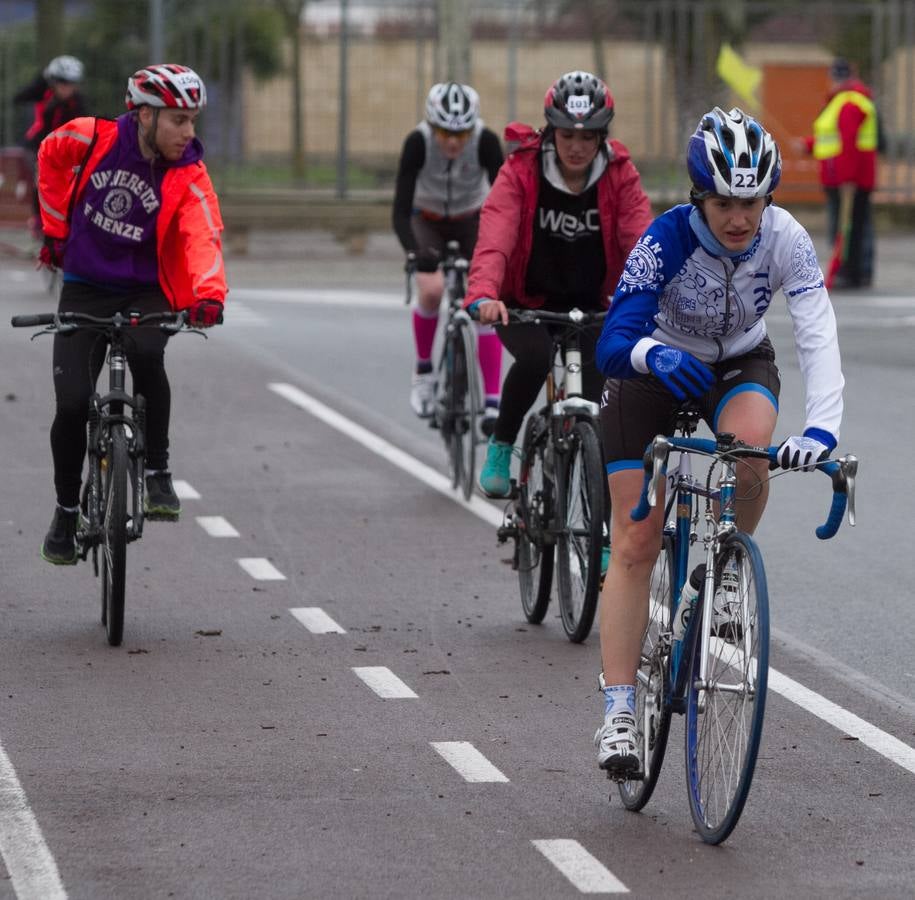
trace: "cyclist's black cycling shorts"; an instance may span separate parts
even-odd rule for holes
[[[649,442],[658,434],[671,434],[674,424],[675,412],[681,404],[653,374],[628,379],[606,379],[601,399],[600,422],[603,451],[607,471],[641,467],[643,454]],[[714,433],[721,408],[737,393],[749,390],[758,391],[770,399],[777,411],[780,388],[780,378],[771,341],[767,338],[746,354],[710,365],[716,376],[716,384],[695,403]]]
[[[453,240],[459,242],[461,255],[468,260],[471,259],[477,238],[479,223],[479,212],[459,218],[431,221],[418,212],[412,216],[411,225],[417,245],[417,255],[420,261],[420,272],[433,267],[425,265],[421,261],[434,258],[440,261],[445,256],[447,243]]]

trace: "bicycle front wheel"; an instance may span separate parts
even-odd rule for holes
[[[456,324],[456,335],[460,349],[455,357],[460,359],[458,386],[461,394],[455,407],[455,433],[460,442],[458,451],[461,456],[461,486],[465,499],[469,499],[473,492],[475,484],[478,442],[477,437],[478,421],[481,414],[480,381],[478,374],[476,348],[476,332],[468,319]]]
[[[114,425],[111,430],[108,452],[102,465],[102,499],[103,503],[101,569],[102,599],[108,644],[112,646],[120,646],[123,635],[126,572],[128,455],[126,435],[122,426]]]
[[[543,621],[549,605],[554,565],[554,545],[550,529],[555,495],[553,482],[544,471],[544,453],[549,436],[547,422],[537,414],[528,417],[523,444],[519,480],[519,496],[517,506],[517,542],[518,572],[522,605],[527,621],[537,625]]]
[[[670,639],[675,579],[674,570],[674,546],[672,536],[665,533],[659,556],[651,573],[649,591],[649,619],[643,640],[636,680],[636,716],[641,742],[640,751],[643,767],[642,778],[619,782],[618,786],[621,799],[627,809],[637,811],[643,808],[653,793],[663,763],[668,739],[672,708],[664,700],[669,687]]]
[[[559,489],[558,592],[562,622],[569,640],[580,643],[588,636],[595,616],[600,588],[605,498],[602,456],[596,429],[590,421],[578,420],[569,424],[568,445],[560,467]]]
[[[751,537],[738,531],[727,538],[715,561],[717,599],[714,605],[724,614],[715,611],[698,619],[696,625],[710,623],[718,634],[705,636],[695,629],[686,712],[686,770],[691,812],[698,832],[705,842],[718,845],[728,837],[740,817],[750,789],[762,732],[768,676],[769,620],[767,584],[760,551]],[[737,573],[736,582],[730,581],[726,590],[721,584],[721,572],[726,568]],[[708,646],[703,660],[703,643]],[[702,662],[706,673],[702,679]]]

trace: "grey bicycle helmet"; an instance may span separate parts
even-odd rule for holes
[[[434,84],[428,95],[426,103],[426,119],[430,125],[449,131],[457,132],[469,130],[475,125],[479,114],[479,96],[472,87],[454,82]]]
[[[703,116],[689,142],[687,152],[687,168],[694,187],[693,196],[698,199],[709,194],[746,199],[768,197],[778,186],[781,173],[780,154],[775,141],[759,122],[738,108],[734,108],[726,113],[718,106]]]
[[[52,59],[45,68],[43,74],[46,81],[59,81],[73,83],[81,82],[83,78],[84,68],[80,60],[70,55],[62,55]]]
[[[563,74],[548,90],[544,99],[544,114],[548,123],[557,128],[584,130],[606,130],[614,115],[614,101],[607,85],[593,74],[579,70]]]

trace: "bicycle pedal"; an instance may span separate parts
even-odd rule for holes
[[[644,772],[640,770],[630,770],[623,768],[612,768],[604,770],[608,780],[618,784],[630,781],[640,781],[644,780]]]

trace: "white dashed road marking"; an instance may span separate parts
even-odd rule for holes
[[[353,667],[353,672],[369,687],[379,696],[385,699],[410,699],[415,698],[419,696],[389,669],[385,667],[379,666],[377,667]]]
[[[431,742],[432,747],[468,782],[488,782],[505,783],[510,780],[469,742],[459,741],[452,742]]]
[[[186,481],[177,479],[173,481],[173,485],[176,495],[181,499],[200,499],[201,495]]]
[[[565,839],[532,840],[534,845],[580,892],[592,894],[603,893],[629,893],[629,889],[599,861],[575,840]]]
[[[257,580],[286,580],[285,576],[266,558],[242,558],[237,560],[238,564],[252,577]]]
[[[290,608],[290,613],[310,632],[316,634],[334,633],[343,634],[347,632],[325,612],[321,608],[314,607],[310,608]]]
[[[198,516],[196,519],[199,525],[212,537],[239,537],[239,532],[224,518],[220,516]]]

